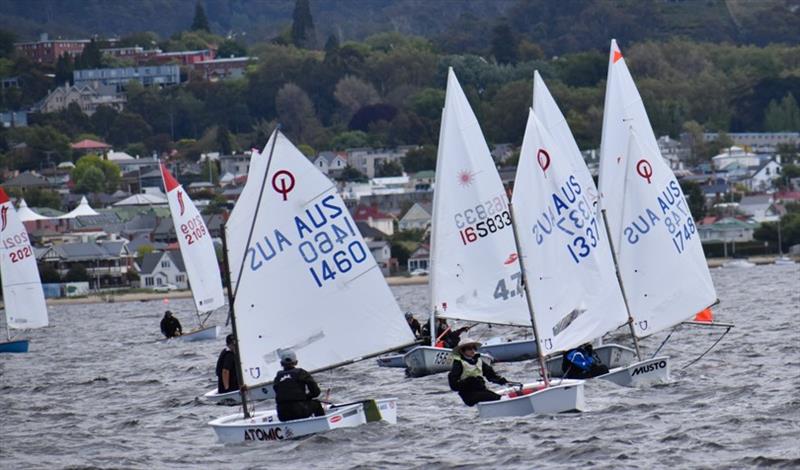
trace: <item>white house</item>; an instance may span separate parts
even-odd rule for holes
[[[750,167],[759,166],[760,160],[756,154],[745,150],[741,147],[734,146],[723,150],[722,153],[712,157],[712,164],[715,169],[720,170],[725,168],[733,164],[737,164],[743,167]]]
[[[744,221],[731,217],[726,217],[709,224],[704,224],[698,225],[698,231],[701,241],[706,242],[747,242],[753,240],[753,233],[758,224],[748,221]]]
[[[781,164],[774,158],[762,163],[755,171],[746,182],[748,188],[752,191],[764,191],[772,188],[774,179],[780,176],[782,168]]]
[[[431,226],[432,210],[432,204],[428,203],[415,203],[398,222],[398,227],[400,231],[419,229],[424,230]]]
[[[685,169],[684,168],[683,160],[688,159],[688,149],[683,146],[680,141],[672,139],[668,136],[662,136],[657,139],[657,143],[663,159],[670,167],[673,171]]]
[[[375,206],[370,206],[358,205],[353,212],[353,219],[357,222],[364,222],[387,235],[392,235],[394,232],[394,227],[395,217],[389,214],[383,213]]]
[[[744,196],[739,202],[739,211],[751,217],[754,221],[759,223],[766,222],[772,222],[777,221],[780,217],[779,210],[775,204],[772,196],[768,194],[754,195]]]
[[[367,244],[375,260],[384,276],[388,276],[391,271],[391,244],[387,241],[369,241]]]
[[[318,157],[314,160],[313,164],[323,173],[327,175],[342,171],[347,165],[347,160],[341,155],[334,152],[321,152]]]
[[[175,286],[179,289],[189,289],[188,280],[183,260],[179,251],[166,251],[146,254],[141,264],[140,273],[140,286],[143,288],[154,288],[170,284]]]
[[[426,245],[420,245],[409,257],[407,263],[407,268],[409,272],[411,272],[417,269],[422,269],[429,270],[430,266],[430,247]]]

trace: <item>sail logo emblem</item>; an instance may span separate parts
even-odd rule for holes
[[[473,174],[467,170],[461,170],[458,174],[458,180],[460,185],[465,187],[471,185],[473,181]]]
[[[261,373],[260,368],[261,367],[253,367],[248,370],[250,375],[253,379],[257,379],[260,378]]]
[[[7,216],[8,206],[4,206],[0,211],[0,216],[2,219],[2,226],[0,227],[0,231],[4,231],[6,229],[7,223]]]
[[[543,149],[539,149],[536,157],[539,165],[546,177],[546,172],[549,167],[551,162],[551,158],[548,152]]]
[[[185,207],[183,199],[183,193],[180,191],[177,192],[177,197],[180,208],[180,216],[184,215]]]
[[[645,159],[642,159],[637,162],[636,167],[636,171],[642,178],[646,179],[648,184],[651,184],[651,179],[653,175],[653,170],[652,166],[649,161]]]
[[[545,349],[550,350],[553,348],[552,339],[550,338],[548,338],[543,341],[545,348]]]
[[[648,326],[648,324],[647,320],[642,320],[644,321],[639,321],[638,324],[641,330],[647,330]]]
[[[517,261],[518,259],[518,254],[516,253],[511,253],[508,257],[504,262],[504,265],[510,265]]]
[[[341,415],[337,415],[330,418],[329,421],[332,423],[336,423],[342,420],[343,419]]]
[[[287,201],[288,194],[294,189],[295,183],[295,178],[293,174],[286,170],[281,170],[276,172],[272,179],[272,188],[283,197],[283,201]]]

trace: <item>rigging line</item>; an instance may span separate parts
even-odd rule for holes
[[[699,361],[717,345],[731,329],[733,327],[728,327],[724,333],[702,354],[697,358],[680,369],[684,370]]]
[[[651,359],[655,357],[675,332],[677,330],[677,326],[672,329],[672,330],[662,342],[655,352],[651,355]]]

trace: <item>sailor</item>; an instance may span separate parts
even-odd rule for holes
[[[220,394],[239,390],[238,369],[236,366],[235,351],[235,343],[233,334],[229,334],[226,338],[226,346],[220,354],[216,366],[216,373],[218,380],[218,392]]]
[[[419,322],[414,318],[412,312],[407,312],[405,315],[406,320],[412,332],[415,336],[418,340],[421,336],[421,326]]]
[[[466,326],[453,331],[448,324],[446,319],[442,318],[437,318],[437,323],[436,328],[438,341],[436,347],[453,348],[459,345],[461,334],[462,334],[470,329],[470,327]]]
[[[298,362],[294,351],[282,351],[279,357],[283,369],[276,374],[273,387],[275,391],[278,417],[280,421],[286,421],[307,418],[311,416],[324,416],[324,411],[321,402],[315,399],[321,392],[319,387],[313,378],[305,369],[295,367]]]
[[[170,338],[182,335],[182,327],[178,319],[174,317],[171,311],[167,310],[164,315],[160,323],[160,328],[162,333],[166,338]]]
[[[484,358],[477,352],[480,342],[464,338],[453,350],[453,361],[451,370],[448,376],[449,383],[451,390],[456,391],[467,406],[473,406],[479,402],[500,400],[501,396],[491,391],[486,388],[486,380],[497,384],[504,385],[508,383],[506,379],[497,374],[491,366],[488,360]]]
[[[592,345],[589,342],[574,349],[567,351],[562,358],[562,370],[564,378],[577,379],[586,379],[595,377],[609,372],[608,367],[601,362],[598,356],[594,353]]]

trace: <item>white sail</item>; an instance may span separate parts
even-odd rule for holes
[[[640,145],[636,131],[630,130],[627,149],[625,154],[624,199],[619,225],[623,227],[621,244],[616,247],[620,272],[634,322],[634,331],[638,337],[648,336],[692,317],[715,302],[717,298],[693,218],[679,183],[658,150],[647,149]]]
[[[247,185],[236,206],[236,217],[231,217],[226,225],[231,265],[244,263],[235,293],[236,324],[245,385],[251,386],[270,381],[280,368],[278,356],[281,350],[295,350],[302,367],[309,370],[323,369],[412,343],[414,338],[379,269],[335,187],[285,136],[276,131],[269,142],[257,165],[252,165]],[[258,193],[250,190],[254,186],[260,189]],[[252,227],[252,240],[247,244]]]
[[[2,289],[5,313],[8,327],[17,329],[40,328],[48,325],[48,314],[35,256],[28,234],[4,190],[0,187],[0,274],[2,278]]]
[[[572,348],[598,337],[618,327],[628,320],[602,221],[598,219],[594,210],[597,194],[593,181],[586,171],[582,156],[562,147],[531,109],[521,150],[512,199],[518,232],[521,255],[525,257],[526,278],[529,284],[542,350],[547,354]]]
[[[433,212],[431,283],[432,302],[439,316],[482,322],[531,326],[521,286],[521,279],[506,193],[477,120],[452,70],[450,68],[438,153]]]
[[[172,218],[197,311],[202,312],[209,312],[225,305],[225,300],[218,263],[212,238],[200,213],[181,185],[175,179],[162,163],[161,171]]]
[[[626,164],[624,157],[627,150],[629,129],[633,127],[642,146],[647,149],[659,149],[641,98],[616,41],[612,40],[610,49],[600,153],[599,186],[601,197],[600,207],[606,210],[614,249],[618,251],[622,238],[622,230],[620,214],[623,206],[623,188]]]
[[[261,190],[263,175],[266,170],[267,157],[261,155],[257,149],[252,149],[248,170],[247,179],[238,199],[229,216],[226,226],[239,226],[243,227],[252,222],[255,205]],[[244,250],[247,243],[249,232],[243,232],[226,233],[228,248],[231,282],[232,288],[235,292],[244,258]],[[253,205],[246,205],[239,201],[253,201]],[[238,247],[243,251],[239,252],[232,251],[232,247]]]

